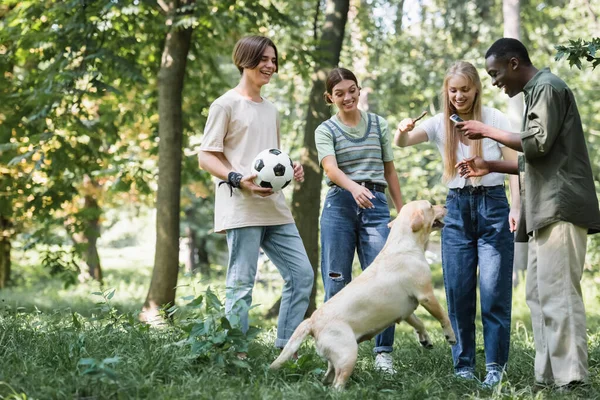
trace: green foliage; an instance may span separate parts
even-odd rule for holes
[[[41,266],[49,272],[50,276],[58,277],[64,284],[64,288],[66,288],[77,283],[77,279],[80,272],[80,269],[77,261],[79,257],[77,253],[73,251],[67,251],[61,248],[52,247],[45,249],[40,252],[41,258]]]
[[[84,358],[80,359],[77,365],[82,368],[82,375],[90,375],[95,377],[106,378],[116,382],[117,378],[117,375],[114,369],[109,366],[117,363],[121,360],[117,357],[111,357],[101,360],[97,360],[93,358]]]
[[[208,286],[204,295],[196,296],[187,306],[187,310],[193,310],[193,315],[180,322],[180,328],[189,335],[184,343],[191,347],[190,352],[191,356],[211,363],[217,367],[224,367],[228,365],[250,369],[249,363],[238,358],[236,353],[248,353],[250,341],[256,338],[260,330],[254,327],[250,327],[247,332],[243,333],[239,315],[235,314],[226,315],[224,304]],[[242,299],[236,305],[241,311],[250,309]]]
[[[152,10],[142,6],[126,7],[117,2],[81,1],[10,1],[0,22],[0,34],[3,50],[0,90],[6,100],[0,106],[0,137],[3,149],[0,153],[4,166],[0,169],[4,205],[0,212],[13,222],[16,232],[28,232],[27,239],[34,244],[47,244],[53,230],[66,228],[72,234],[84,232],[89,220],[99,217],[100,207],[94,216],[81,210],[84,196],[91,196],[99,201],[100,190],[90,194],[83,181],[89,178],[115,197],[122,193],[135,194],[139,199],[150,194],[151,173],[139,150],[153,146],[151,135],[138,132],[138,128],[147,124],[146,114],[138,110],[147,100],[137,101],[144,95],[130,89],[149,84],[140,65],[146,61],[143,50],[152,52],[152,46],[135,44],[150,39],[148,31],[137,27],[151,28]],[[134,15],[137,23],[136,28],[130,23]]]
[[[569,45],[559,45],[555,46],[557,52],[555,58],[556,62],[566,56],[570,66],[576,65],[581,71],[582,67],[582,59],[592,64],[592,69],[595,69],[600,63],[600,58],[597,54],[597,51],[600,47],[600,38],[596,37],[589,40],[578,39],[569,41]]]
[[[200,289],[201,296],[189,295],[174,315],[174,323],[154,329],[137,321],[134,313],[127,311],[115,299],[125,296],[125,300],[139,304],[143,299],[127,297],[146,284],[142,276],[148,272],[148,268],[136,268],[135,285],[123,293],[110,289],[94,294],[101,300],[96,304],[88,298],[87,309],[80,313],[64,307],[57,296],[47,311],[35,310],[3,292],[0,311],[0,382],[0,396],[13,399],[40,398],[113,398],[130,399],[219,398],[302,399],[311,398],[362,399],[369,398],[386,399],[409,398],[419,399],[500,398],[532,399],[551,398],[595,398],[600,396],[599,366],[594,361],[600,357],[600,337],[597,333],[600,321],[594,311],[600,306],[595,272],[585,271],[582,282],[588,314],[591,384],[565,395],[558,394],[553,388],[534,390],[533,362],[534,350],[523,284],[514,291],[513,322],[509,368],[500,388],[485,391],[476,384],[453,379],[451,355],[438,323],[420,308],[416,312],[426,325],[434,342],[434,348],[426,351],[418,344],[410,327],[404,323],[397,325],[393,357],[398,374],[392,377],[379,373],[373,367],[372,341],[360,344],[356,367],[344,393],[336,393],[320,383],[327,363],[317,355],[313,340],[309,339],[301,346],[299,361],[287,363],[280,371],[269,371],[268,366],[279,354],[273,346],[275,335],[273,325],[267,325],[248,345],[247,367],[226,362],[233,347],[226,351],[223,346],[214,345],[209,356],[200,357],[192,353],[189,332],[180,328],[197,326],[204,318],[212,320],[217,328],[215,335],[205,336],[202,340],[216,339],[220,329],[228,329],[219,323],[223,303],[212,290]],[[477,375],[482,378],[485,370],[481,325],[477,320]],[[255,290],[256,297],[268,296],[266,303],[271,304],[279,293],[258,284]],[[41,291],[36,287],[19,289],[25,299],[39,299]],[[107,285],[123,282],[122,276],[110,278],[113,268],[107,265]],[[444,298],[441,281],[436,280],[436,295],[442,302]],[[221,367],[211,355],[222,352],[225,367]],[[66,292],[61,296],[72,303],[73,292]],[[220,287],[219,281],[205,283]],[[44,285],[56,285],[56,281],[47,281]]]
[[[27,397],[25,393],[17,393],[8,383],[0,381],[0,395],[3,399],[12,400],[27,400]]]
[[[139,323],[132,313],[124,313],[118,310],[111,302],[115,294],[115,288],[97,292],[93,292],[92,295],[99,296],[103,299],[97,303],[96,313],[91,317],[89,321],[98,321],[102,324],[104,332],[108,332],[117,330],[127,331],[136,330],[139,332],[146,332],[150,328],[146,325]],[[82,327],[75,313],[73,315],[73,325],[75,328]]]

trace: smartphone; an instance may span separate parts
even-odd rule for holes
[[[465,121],[456,114],[452,114],[449,118],[450,120],[456,124],[457,123],[463,122]]]

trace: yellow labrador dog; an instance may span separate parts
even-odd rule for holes
[[[378,256],[367,269],[299,325],[278,358],[269,367],[276,370],[296,352],[307,335],[314,336],[317,352],[328,360],[328,369],[323,380],[325,384],[333,383],[333,388],[342,389],[352,373],[357,359],[358,343],[372,338],[392,323],[404,320],[414,327],[421,345],[428,347],[432,345],[423,324],[413,313],[419,304],[440,322],[447,341],[453,345],[457,342],[447,315],[434,296],[431,279],[431,271],[424,255],[425,249],[431,230],[442,227],[446,209],[442,206],[433,206],[427,201],[415,201],[405,205],[393,223],[386,244]]]

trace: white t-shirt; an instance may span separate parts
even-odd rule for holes
[[[258,103],[244,97],[232,88],[211,104],[200,149],[204,151],[222,152],[234,170],[246,176],[250,174],[253,160],[259,152],[268,148],[278,148],[279,119],[276,107],[266,99]],[[286,204],[284,195],[281,191],[266,197],[249,194],[235,188],[231,196],[229,186],[225,184],[218,186],[220,179],[215,179],[217,186],[215,190],[215,232],[223,232],[228,229],[252,226],[268,226],[294,223],[292,215]]]
[[[444,160],[445,132],[445,123],[452,123],[444,120],[444,114],[440,113],[429,119],[423,122],[420,126],[427,134],[428,140],[435,143]],[[496,109],[488,107],[482,107],[482,122],[493,127],[507,131],[511,131],[510,123],[507,117],[503,113]],[[491,139],[486,138],[482,140],[482,157],[486,160],[491,160],[493,161],[502,159],[501,147],[505,146]],[[505,178],[505,174],[499,173],[490,173],[480,178],[477,185],[488,186],[503,185]],[[457,172],[454,178],[447,183],[448,188],[463,188],[467,183],[467,179],[461,177]],[[457,148],[456,159],[459,160],[470,157],[470,147],[459,142]]]

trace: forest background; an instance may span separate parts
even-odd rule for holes
[[[219,346],[194,351],[193,343],[203,342],[185,329],[177,334],[148,331],[138,320],[183,320],[198,311],[184,307],[204,305],[199,322],[222,311],[220,306],[227,255],[224,237],[213,233],[214,184],[207,173],[198,169],[196,155],[210,103],[238,82],[239,74],[230,59],[234,43],[245,34],[269,35],[278,46],[280,71],[262,93],[278,107],[282,119],[282,149],[304,165],[307,181],[285,190],[317,277],[309,313],[321,302],[317,224],[324,187],[314,145],[314,128],[334,112],[322,100],[325,73],[336,64],[354,70],[362,87],[361,108],[385,116],[392,128],[403,118],[417,116],[425,109],[431,116],[440,111],[439,92],[445,70],[456,60],[470,61],[479,69],[483,85],[483,103],[507,112],[518,130],[523,105],[492,87],[484,69],[484,52],[495,39],[505,36],[520,38],[528,48],[535,67],[549,67],[573,88],[582,118],[597,189],[600,194],[600,85],[596,69],[600,5],[598,0],[549,1],[489,0],[320,0],[308,1],[250,0],[16,1],[0,1],[0,297],[5,332],[26,332],[35,341],[42,326],[57,335],[70,335],[66,376],[72,378],[64,395],[120,393],[136,397],[117,383],[124,357],[111,354],[86,356],[82,337],[97,328],[142,332],[149,345],[161,335],[184,335],[194,357],[217,357],[217,365],[245,369],[226,356],[228,334]],[[445,197],[439,154],[432,144],[393,150],[405,200],[426,199],[442,204]],[[259,272],[254,322],[262,327],[259,343],[268,342],[277,310],[278,275],[266,259]],[[0,375],[10,393],[46,397],[39,380],[27,381],[19,368],[7,361]],[[586,280],[599,283],[600,238],[590,236],[586,261]],[[523,356],[530,367],[531,341],[526,313],[513,324],[524,327]],[[444,297],[436,251],[430,254],[440,298]],[[597,297],[594,291],[586,302],[589,314],[597,314]],[[309,357],[298,373],[316,370],[318,362]],[[80,376],[93,376],[99,389],[88,388]],[[447,354],[440,350],[440,365],[447,367]],[[211,337],[229,330],[221,324]],[[515,389],[529,395],[527,383]],[[159,382],[173,382],[176,373]],[[141,379],[151,388],[154,380]],[[10,346],[3,347],[8,361]],[[380,387],[380,380],[367,383]]]

